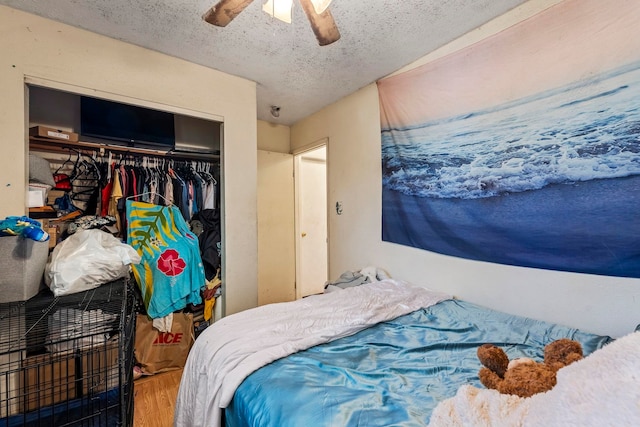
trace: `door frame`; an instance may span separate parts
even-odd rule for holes
[[[325,137],[292,151],[294,162],[294,200],[295,206],[294,219],[295,241],[295,257],[296,267],[295,271],[296,289],[296,299],[302,298],[301,285],[301,248],[300,209],[300,184],[299,180],[301,175],[300,170],[300,163],[301,157],[306,153],[324,147],[326,151],[325,165],[326,179],[325,186],[327,205],[325,208],[327,216],[326,227],[327,251],[326,255],[327,277],[329,277],[330,265],[330,245],[329,196],[330,192],[329,185],[329,159],[330,157],[329,138]]]

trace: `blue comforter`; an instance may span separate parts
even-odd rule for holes
[[[551,341],[566,337],[582,342],[585,356],[609,342],[609,337],[585,333],[578,330],[490,310],[463,301],[448,300],[390,321],[379,324],[354,335],[296,353],[265,366],[248,376],[236,391],[233,399],[225,412],[225,424],[230,427],[250,426],[269,427],[423,426],[428,424],[431,413],[439,401],[454,396],[460,385],[469,384],[481,387],[477,375],[480,365],[476,355],[477,346],[489,342],[502,347],[511,358],[527,356],[541,361],[543,357],[543,347]]]

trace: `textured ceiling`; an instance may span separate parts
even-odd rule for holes
[[[293,24],[287,24],[270,17],[262,11],[263,0],[256,0],[225,28],[214,27],[200,18],[217,0],[0,0],[2,4],[180,58],[257,82],[257,118],[271,122],[290,125],[353,92],[404,66],[525,1],[515,0],[334,0],[330,7],[342,38],[332,45],[320,47],[300,6],[294,1]],[[270,116],[270,105],[281,106],[280,118]]]

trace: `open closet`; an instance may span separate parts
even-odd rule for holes
[[[223,195],[221,181],[220,154],[222,142],[222,123],[150,108],[56,90],[32,85],[29,89],[28,125],[30,129],[29,154],[48,161],[56,184],[47,190],[45,197],[28,208],[31,217],[54,221],[61,217],[78,218],[67,222],[54,238],[58,240],[74,232],[73,228],[103,228],[126,243],[128,228],[126,206],[128,201],[142,202],[165,207],[173,206],[199,238],[206,279],[211,280],[216,276],[223,278],[221,258],[223,250],[221,207]],[[52,136],[46,134],[46,129],[55,129]],[[221,318],[220,303],[215,316]]]
[[[164,206],[176,205],[187,224],[196,218],[207,227],[214,227],[218,242],[221,242],[220,212],[222,203],[220,157],[223,136],[222,123],[159,110],[30,85],[28,93],[28,121],[30,130],[29,153],[47,160],[57,181],[41,207],[29,207],[30,215],[42,218],[55,218],[78,210],[90,218],[108,218],[108,226],[119,229],[114,234],[126,241],[127,225],[124,206],[127,199]],[[218,243],[218,259],[205,262],[207,280],[220,267],[223,245]],[[44,136],[35,127],[56,129],[63,133],[62,138]]]

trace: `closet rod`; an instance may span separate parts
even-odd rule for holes
[[[74,142],[37,137],[29,137],[29,146],[30,150],[60,153],[68,153],[68,149],[73,149],[81,151],[85,154],[90,154],[93,152],[97,152],[101,154],[110,152],[116,154],[137,154],[158,157],[165,157],[177,160],[196,160],[207,161],[218,160],[221,156],[212,154],[184,153],[176,153],[154,150],[95,143],[83,142],[82,141]]]

